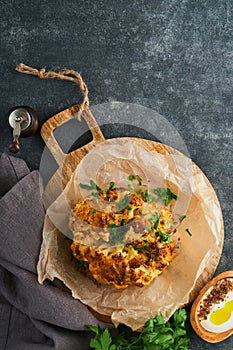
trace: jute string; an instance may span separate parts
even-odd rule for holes
[[[17,71],[21,73],[37,76],[41,79],[57,79],[69,81],[73,82],[79,85],[81,91],[83,96],[83,100],[81,104],[80,105],[80,112],[85,109],[89,107],[88,89],[80,74],[77,71],[73,70],[64,70],[56,72],[52,71],[46,71],[45,67],[39,70],[35,68],[33,68],[22,63],[20,63],[16,68]],[[81,113],[79,113],[78,117],[80,120],[81,114]]]

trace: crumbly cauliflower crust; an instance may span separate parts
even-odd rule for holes
[[[96,281],[118,288],[125,288],[131,285],[142,287],[150,284],[152,280],[162,273],[163,270],[169,266],[173,258],[174,243],[171,237],[175,231],[172,225],[172,214],[167,207],[158,208],[157,204],[142,193],[131,192],[128,190],[114,188],[107,192],[103,191],[98,191],[97,196],[92,195],[78,202],[72,210],[72,213],[69,219],[69,227],[73,234],[73,242],[71,245],[72,252],[75,258],[82,261],[88,262],[89,270]]]

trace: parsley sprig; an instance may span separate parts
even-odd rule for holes
[[[151,350],[188,350],[190,341],[189,336],[190,325],[188,323],[187,313],[185,309],[181,309],[176,311],[169,321],[165,323],[161,314],[155,317],[150,319],[146,322],[142,331],[138,333],[127,332],[127,334],[123,333],[119,333],[118,335],[112,335],[108,329],[101,330],[99,327],[89,326],[87,327],[94,333],[94,337],[90,343],[90,348],[97,350],[140,350],[144,349]]]

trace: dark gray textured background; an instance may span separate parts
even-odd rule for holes
[[[78,88],[74,84],[57,81],[40,80],[36,78],[19,74],[13,69],[20,62],[39,68],[57,69],[70,68],[80,72],[88,86],[91,105],[112,101],[136,103],[155,110],[165,117],[177,129],[187,145],[191,158],[205,173],[215,189],[222,207],[225,226],[225,240],[223,252],[217,272],[233,269],[232,258],[233,243],[232,232],[232,179],[233,167],[232,162],[233,140],[232,123],[233,103],[232,99],[233,79],[233,2],[212,0],[202,1],[179,0],[159,1],[77,1],[73,0],[63,1],[12,1],[0,0],[1,63],[0,68],[1,85],[0,104],[0,152],[8,152],[8,146],[11,141],[11,134],[8,128],[7,111],[16,105],[29,105],[41,115],[41,123],[57,112],[77,103],[81,98]],[[16,156],[24,158],[32,169],[38,169],[44,145],[38,133],[35,137],[21,140],[22,152]],[[191,349],[213,349],[231,350],[233,343],[231,338],[219,344],[211,345],[193,336]],[[118,132],[110,127],[109,134]]]

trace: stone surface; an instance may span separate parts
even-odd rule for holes
[[[189,0],[151,1],[125,1],[121,0],[79,1],[72,0],[64,1],[14,1],[2,0],[0,4],[1,61],[0,72],[1,101],[0,106],[1,127],[0,132],[0,151],[8,152],[8,146],[12,137],[8,128],[7,115],[8,110],[17,105],[29,105],[39,113],[41,123],[57,112],[76,103],[81,100],[81,95],[76,85],[55,80],[50,81],[19,74],[14,68],[20,62],[40,68],[45,66],[49,69],[71,68],[80,72],[88,86],[91,105],[114,101],[119,101],[139,104],[157,111],[167,119],[181,135],[193,160],[205,173],[215,189],[222,207],[225,226],[225,240],[223,252],[217,272],[233,269],[232,202],[232,184],[233,164],[232,160],[233,142],[232,114],[233,110],[232,88],[233,81],[233,3],[229,0],[219,1],[215,0],[195,1]],[[44,144],[38,133],[33,137],[21,140],[22,152],[16,156],[24,158],[32,169],[38,169]],[[191,349],[213,349],[229,350],[233,344],[233,338],[229,339],[220,344],[212,345],[204,342],[193,335]],[[130,127],[120,129],[128,134]],[[118,128],[113,126],[111,130],[114,134]]]

